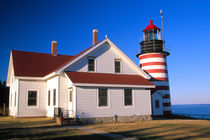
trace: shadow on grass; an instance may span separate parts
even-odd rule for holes
[[[131,137],[135,136],[137,138],[142,140],[151,139],[151,140],[156,139],[166,139],[166,137],[174,136],[172,135],[174,134],[169,134],[159,135],[159,134],[164,132],[165,133],[174,132],[172,131],[187,129],[191,127],[192,126],[185,126],[173,128],[171,128],[163,129],[167,127],[167,125],[163,125],[162,123],[162,125],[154,127],[140,129],[128,131],[118,132],[116,132],[112,134],[127,136],[127,137]]]
[[[73,130],[59,130],[55,131],[39,132],[27,130],[23,131],[19,131],[2,135],[1,134],[1,139],[55,139],[53,140],[60,139],[72,139],[80,139],[84,140],[93,139],[107,140],[108,138],[103,136],[92,134],[89,135],[87,134],[82,135],[78,134],[73,134],[76,132]]]

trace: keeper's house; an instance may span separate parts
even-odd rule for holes
[[[133,121],[143,119],[150,119],[152,114],[151,88],[152,90],[156,86],[149,81],[150,77],[115,45],[107,38],[99,42],[98,41],[98,31],[93,29],[93,45],[87,49],[74,56],[57,54],[57,42],[53,41],[51,45],[51,54],[19,51],[11,51],[7,80],[7,85],[10,86],[9,109],[9,115],[17,117],[27,117],[44,116],[53,117],[55,108],[61,108],[64,117],[69,117],[76,118],[82,121],[100,122],[113,121],[114,116],[118,116],[118,121]]]

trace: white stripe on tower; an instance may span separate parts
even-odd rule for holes
[[[147,53],[139,56],[140,60],[140,67],[152,77],[151,80],[152,83],[156,85],[155,91],[152,92],[154,92],[158,91],[159,92],[163,95],[163,106],[164,114],[172,113],[171,112],[171,105],[169,88],[168,75],[167,66],[166,57],[164,53]]]

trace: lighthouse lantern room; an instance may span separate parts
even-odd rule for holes
[[[141,69],[142,69],[151,76],[150,82],[151,81],[154,85],[155,83],[156,87],[152,92],[152,114],[155,115],[164,115],[171,114],[171,106],[170,95],[168,78],[168,74],[166,58],[169,54],[169,52],[165,51],[164,46],[164,40],[161,40],[160,29],[155,25],[154,25],[152,20],[150,20],[150,23],[143,31],[144,40],[140,42],[141,50],[141,51],[137,56],[140,60],[140,65]]]

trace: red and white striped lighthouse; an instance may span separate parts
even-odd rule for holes
[[[140,58],[140,67],[151,76],[151,82],[156,85],[156,89],[152,90],[152,94],[156,93],[157,92],[162,95],[162,102],[163,114],[171,114],[171,103],[170,98],[169,83],[168,78],[167,63],[166,58],[169,54],[169,52],[166,52],[164,48],[164,40],[161,40],[160,31],[160,29],[155,25],[154,25],[152,20],[150,20],[150,24],[143,30],[144,37],[144,41],[140,42],[141,48],[141,52],[136,56]]]

